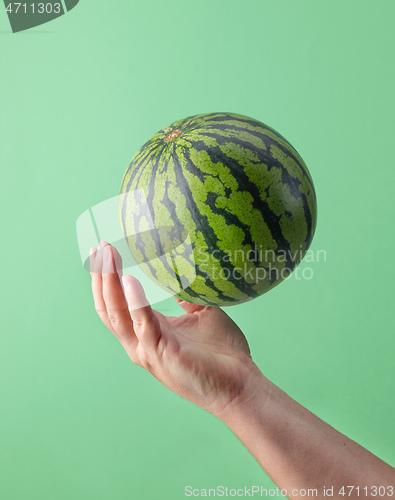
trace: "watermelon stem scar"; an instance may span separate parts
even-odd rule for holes
[[[176,139],[181,135],[182,131],[179,129],[178,129],[171,132],[166,136],[164,140],[167,142],[170,142]]]

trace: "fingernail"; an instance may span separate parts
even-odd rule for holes
[[[122,276],[122,281],[125,289],[129,289],[130,287],[130,285],[127,279],[126,280],[126,276]]]
[[[91,246],[89,255],[92,255],[94,251],[94,248],[92,247]]]
[[[102,270],[103,268],[103,273],[112,273],[114,272],[110,251],[110,247],[106,245],[103,249],[103,265]]]
[[[108,263],[110,258],[110,250],[109,246],[105,246],[103,249],[103,261],[104,263]]]

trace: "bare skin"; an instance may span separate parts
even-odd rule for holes
[[[300,489],[316,490],[315,498],[325,498],[323,487],[333,487],[333,498],[375,498],[375,488],[382,487],[381,492],[385,491],[384,498],[395,498],[395,469],[328,425],[291,398],[266,378],[253,361],[246,338],[238,327],[223,310],[217,307],[199,306],[176,299],[186,314],[176,317],[168,317],[152,309],[148,303],[141,285],[136,278],[129,275],[122,277],[119,270],[123,267],[118,251],[106,242],[101,242],[99,248],[91,251],[92,290],[96,310],[105,325],[119,340],[133,362],[147,370],[164,385],[184,398],[205,409],[223,421],[245,445],[277,485],[286,492],[288,499],[299,498]],[[353,485],[353,491],[341,488]]]

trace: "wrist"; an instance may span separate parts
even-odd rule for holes
[[[274,385],[270,380],[266,378],[251,359],[251,364],[247,367],[245,381],[242,389],[239,394],[230,401],[217,416],[229,427],[234,431],[239,422],[245,422],[248,418],[261,412],[268,401]]]

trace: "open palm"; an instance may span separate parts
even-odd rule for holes
[[[176,393],[218,416],[222,415],[229,405],[242,404],[246,386],[256,379],[257,369],[251,358],[248,344],[242,332],[223,310],[217,307],[199,306],[177,299],[180,306],[185,310],[186,314],[176,317],[168,317],[152,309],[148,303],[141,285],[137,279],[129,275],[123,277],[122,287],[120,271],[122,267],[121,258],[117,250],[106,242],[102,242],[98,249],[91,249],[91,266],[92,288],[96,310],[103,322],[122,344],[132,361],[146,369],[156,378]]]

